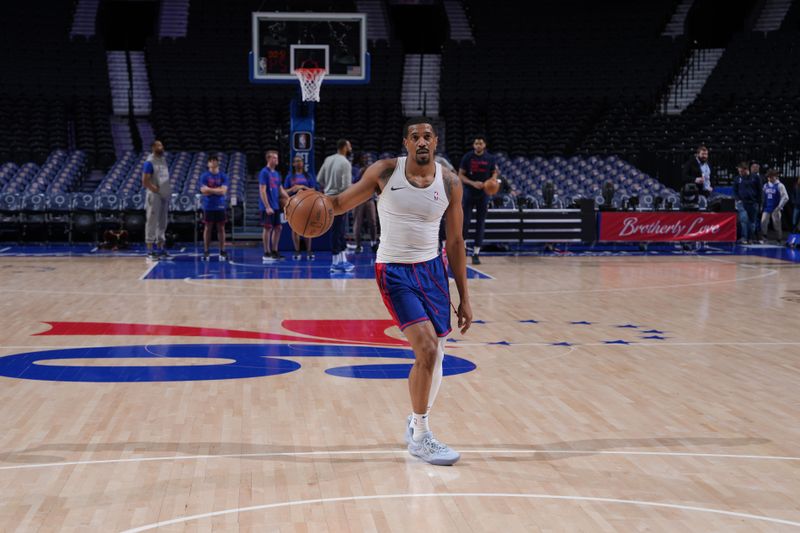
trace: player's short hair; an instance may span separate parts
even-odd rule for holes
[[[707,146],[703,144],[699,144],[696,149],[696,153],[700,153],[699,152],[704,150],[708,151],[708,147]]]
[[[768,178],[771,177],[777,177],[780,175],[780,171],[776,169],[771,169],[767,171],[766,175]]]
[[[214,161],[220,162],[219,161],[219,156],[216,154],[209,154],[207,158],[207,162]]]
[[[403,138],[407,137],[409,133],[409,128],[412,126],[422,124],[429,124],[434,134],[437,135],[436,128],[433,121],[430,117],[424,116],[420,116],[418,117],[412,117],[406,121],[403,127]]]
[[[485,134],[480,133],[473,135],[473,142],[479,140],[485,141],[483,142],[486,143],[487,141]]]
[[[161,143],[163,146],[163,142],[159,139],[154,139],[152,143],[151,144],[151,149],[154,148],[157,143]]]
[[[265,156],[269,156],[270,154],[274,154],[277,156],[279,155],[278,151],[273,149],[270,149],[265,151]]]
[[[737,166],[738,169],[748,169],[749,167],[748,163],[745,161],[741,161]]]
[[[349,142],[347,139],[341,138],[338,140],[337,141],[337,150],[341,150],[346,147],[347,143]]]

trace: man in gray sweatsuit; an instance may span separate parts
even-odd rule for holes
[[[161,141],[155,140],[151,146],[152,152],[144,163],[142,181],[143,187],[147,189],[146,196],[146,214],[145,239],[149,260],[158,260],[159,256],[167,256],[165,248],[165,234],[168,218],[168,211],[171,195],[171,188],[168,165],[166,160],[164,147]],[[154,250],[154,243],[161,251]]]
[[[352,170],[351,163],[347,158],[352,152],[351,143],[345,139],[339,139],[337,143],[337,153],[327,157],[317,175],[317,182],[322,187],[324,194],[329,196],[339,194],[348,188],[352,180]],[[330,268],[330,272],[349,272],[354,269],[354,265],[347,261],[345,256],[346,242],[346,214],[334,217],[331,233],[331,242],[332,264]]]

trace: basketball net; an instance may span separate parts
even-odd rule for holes
[[[325,68],[308,68],[303,67],[295,69],[295,73],[300,83],[303,101],[309,101],[320,102],[320,91],[322,83],[326,73]]]

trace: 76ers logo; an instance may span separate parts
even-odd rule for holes
[[[302,365],[294,359],[324,358],[328,360],[362,358],[372,361],[361,364],[328,367],[324,373],[337,377],[371,379],[402,379],[408,377],[415,356],[404,340],[388,336],[385,332],[393,323],[387,320],[285,320],[281,326],[295,334],[165,325],[80,322],[48,322],[50,329],[34,335],[39,336],[87,335],[92,337],[122,335],[126,336],[249,339],[250,343],[239,344],[227,343],[151,344],[81,347],[29,352],[0,357],[0,376],[21,379],[70,382],[130,382],[193,381],[256,378],[285,374],[299,370]],[[442,373],[446,376],[470,372],[477,366],[467,359],[445,354]],[[252,340],[270,341],[253,344]]]

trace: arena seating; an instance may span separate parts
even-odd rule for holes
[[[31,161],[20,166],[8,161],[0,167],[0,194],[30,195],[46,193],[53,194],[70,192],[74,185],[81,181],[88,169],[88,157],[84,151],[70,152],[59,150],[50,154],[41,167]]]
[[[631,198],[635,197],[641,207],[652,208],[658,196],[665,204],[669,199],[677,206],[678,196],[676,191],[664,186],[656,179],[642,172],[629,163],[615,156],[609,156],[604,159],[594,156],[589,157],[573,156],[567,159],[560,156],[526,158],[522,156],[512,157],[500,151],[497,155],[498,167],[503,178],[508,180],[510,201],[500,198],[500,205],[515,205],[523,202],[523,207],[543,207],[545,203],[543,188],[548,181],[555,186],[553,207],[567,207],[582,199],[592,199],[599,208],[607,202],[603,195],[603,186],[608,182],[613,184],[614,192],[612,206],[616,208],[627,207]]]
[[[137,154],[133,152],[125,152],[121,158],[115,163],[98,186],[95,195],[112,195],[126,196],[142,192],[142,169],[148,153]],[[199,194],[199,177],[207,168],[207,153],[169,152],[166,156],[170,171],[171,182],[173,193],[180,194]],[[243,185],[247,175],[247,167],[245,155],[239,151],[230,154],[219,153],[221,170],[229,176],[231,183],[228,194],[242,200],[244,192]]]
[[[37,3],[14,2],[4,6],[4,27],[0,39],[0,67],[5,74],[0,90],[0,119],[4,127],[0,130],[0,161],[13,161],[19,164],[31,161],[41,165],[52,150],[79,149],[85,152],[91,165],[102,167],[113,163],[114,154],[109,121],[110,109],[110,92],[104,51],[101,43],[95,39],[87,41],[69,41],[69,32],[72,4],[68,2],[49,3],[45,17]],[[31,31],[31,20],[35,25],[36,31]]]
[[[126,220],[130,217],[141,223],[144,206],[144,192],[142,188],[142,168],[147,155],[126,152],[111,168],[94,191],[89,193],[77,191],[77,187],[85,177],[88,170],[88,155],[82,151],[70,152],[58,150],[50,154],[42,166],[29,162],[19,166],[11,161],[0,165],[0,222],[5,230],[15,231],[22,239],[32,225],[62,227],[71,237],[73,228],[91,234],[96,241],[98,229],[126,226]],[[207,168],[207,153],[176,152],[167,154],[174,196],[173,208],[177,212],[195,212],[198,206],[199,177]],[[235,198],[234,217],[239,220],[245,195],[244,186],[247,174],[246,156],[242,152],[220,153],[220,167],[230,178],[229,198]]]
[[[691,46],[688,39],[660,37],[677,1],[591,3],[584,0],[546,0],[536,3],[534,17],[518,17],[519,6],[464,0],[476,42],[447,42],[442,52],[441,106],[446,125],[444,142],[440,149],[457,165],[478,132],[486,134],[510,188],[497,197],[497,205],[543,205],[543,184],[553,182],[560,206],[582,197],[605,203],[600,190],[607,181],[614,185],[614,206],[636,196],[643,207],[676,199],[677,171],[699,141],[710,145],[715,176],[724,176],[742,158],[774,164],[800,156],[800,112],[796,103],[800,96],[799,5],[791,8],[780,31],[766,33],[742,32],[734,35],[699,97],[682,115],[658,114],[658,102]],[[6,7],[7,27],[1,36],[0,67],[12,73],[0,89],[0,212],[19,214],[14,223],[33,222],[42,206],[49,212],[135,212],[142,207],[141,170],[145,155],[129,152],[115,159],[109,122],[110,96],[103,45],[97,38],[68,40],[72,5],[55,5],[44,20],[33,5],[14,3]],[[231,194],[243,203],[248,170],[262,167],[264,148],[286,148],[289,101],[298,95],[297,86],[255,86],[246,79],[250,34],[241,23],[262,6],[261,0],[242,0],[221,6],[214,0],[192,0],[187,38],[148,40],[146,49],[153,99],[152,126],[167,148],[178,210],[193,198],[209,152],[222,154],[222,168],[232,177]],[[337,138],[349,137],[356,152],[366,152],[370,160],[393,156],[401,149],[403,44],[393,39],[368,43],[373,60],[371,85],[348,87],[322,85],[322,102],[316,105],[316,163],[334,151]],[[269,8],[339,12],[357,10],[353,0],[303,0]],[[104,176],[94,191],[83,187],[91,170],[103,170]],[[40,23],[35,35],[28,30],[30,19]]]
[[[698,143],[706,143],[711,149],[716,174],[734,173],[736,163],[742,160],[755,160],[773,165],[797,157],[800,146],[800,112],[796,104],[800,89],[796,81],[800,75],[800,52],[795,45],[797,33],[780,32],[742,33],[735,36],[695,102],[682,115],[663,115],[653,112],[652,106],[620,102],[607,108],[584,139],[576,153],[583,154],[617,153],[637,162],[648,152],[662,154],[661,180],[668,183],[674,178],[681,162],[688,158]]]
[[[684,41],[658,37],[669,16],[673,2],[591,4],[575,0],[559,1],[536,2],[532,17],[520,17],[516,5],[465,1],[473,26],[476,43],[449,42],[443,52],[441,105],[447,122],[447,154],[458,156],[468,150],[474,134],[480,132],[488,135],[490,149],[505,151],[515,156],[548,155],[569,155],[579,148],[586,134],[609,106],[616,102],[639,103],[653,109],[658,97],[669,83],[687,46]]]

